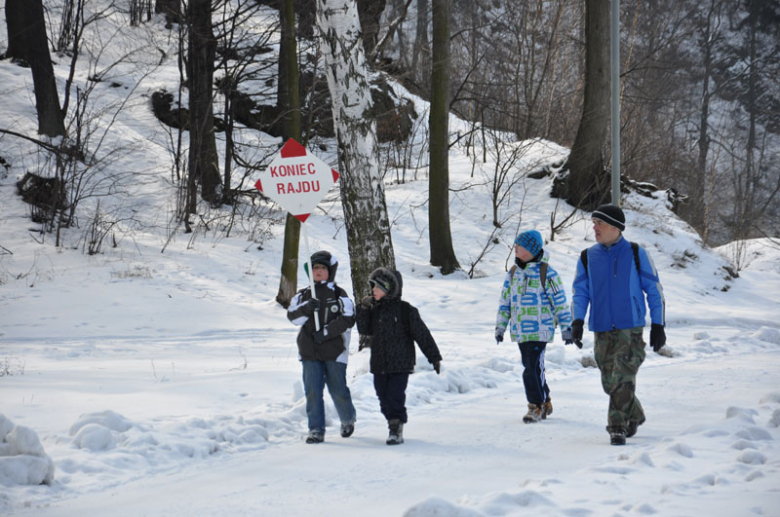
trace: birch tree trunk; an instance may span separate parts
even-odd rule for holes
[[[353,294],[358,300],[369,293],[368,278],[372,270],[380,266],[396,268],[385,199],[384,188],[377,161],[376,122],[368,113],[372,106],[364,50],[361,38],[356,0],[317,0],[317,24],[322,38],[321,45],[327,79],[332,99],[333,120],[339,148],[340,193],[343,206],[352,274]]]

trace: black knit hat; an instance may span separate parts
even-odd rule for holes
[[[310,258],[312,268],[316,265],[325,265],[328,269],[328,281],[334,282],[338,266],[338,261],[332,254],[324,250],[320,250],[312,254]],[[304,264],[304,268],[308,276],[308,264]]]
[[[592,218],[602,221],[620,230],[621,232],[625,230],[625,215],[621,208],[612,204],[605,204],[598,207],[592,214]]]

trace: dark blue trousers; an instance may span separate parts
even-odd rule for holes
[[[395,419],[399,420],[403,423],[407,423],[407,413],[405,405],[406,396],[405,391],[407,387],[409,375],[408,373],[380,374],[374,373],[374,387],[380,403],[380,409],[382,413],[388,421]]]
[[[519,343],[522,361],[524,367],[523,376],[523,380],[527,399],[530,404],[542,405],[549,397],[550,391],[546,381],[544,357],[545,354],[546,342],[530,341],[529,342]]]

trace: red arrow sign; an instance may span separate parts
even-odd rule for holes
[[[317,157],[311,154],[301,145],[293,139],[289,139],[269,165],[267,169],[261,172],[254,186],[268,197],[304,223],[331,187],[339,178],[339,173]]]

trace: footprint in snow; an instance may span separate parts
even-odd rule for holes
[[[726,414],[726,418],[729,419],[737,418],[748,423],[754,424],[755,422],[753,416],[758,415],[758,411],[754,409],[748,409],[732,406],[727,408]]]
[[[687,458],[693,458],[694,455],[692,449],[688,445],[681,443],[676,443],[667,449],[668,451],[676,453]]]
[[[757,447],[752,441],[744,440],[738,440],[731,445],[731,448],[739,450],[752,449],[756,449]]]
[[[738,437],[743,439],[752,441],[761,440],[773,440],[772,436],[769,432],[764,429],[755,426],[751,426],[743,429],[733,434]]]
[[[737,461],[742,463],[750,465],[764,465],[767,461],[767,457],[763,454],[755,450],[745,450],[738,456]]]

